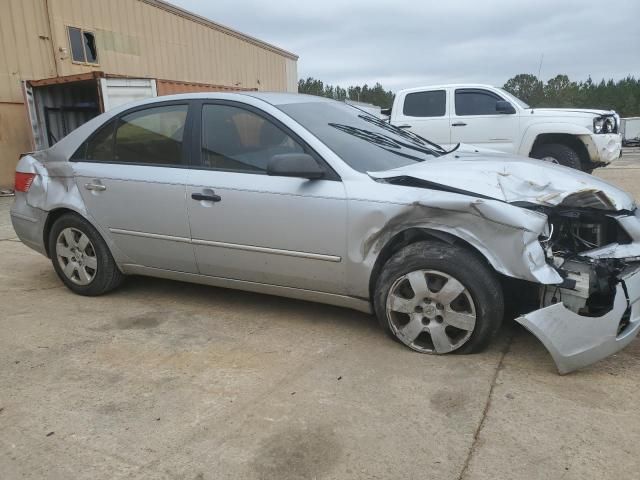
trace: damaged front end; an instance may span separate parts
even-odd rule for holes
[[[517,285],[509,296],[519,305],[514,305],[522,314],[516,320],[539,338],[551,354],[561,375],[586,366],[623,349],[640,332],[640,218],[633,198],[619,189],[596,177],[548,163],[514,157],[498,157],[461,150],[438,158],[427,167],[417,164],[385,172],[369,173],[374,179],[388,183],[438,192],[438,204],[447,194],[458,194],[465,198],[474,197],[467,207],[448,208],[446,219],[439,222],[453,228],[447,231],[475,246],[488,260],[495,270],[509,279],[517,279],[525,282],[507,282],[506,287]],[[521,225],[522,231],[509,230],[505,226]],[[433,211],[420,212],[433,221]],[[485,222],[481,224],[466,213],[474,214]],[[453,211],[465,210],[465,216]],[[438,225],[426,225],[430,228],[442,228]]]
[[[549,263],[553,265],[563,279],[561,284],[538,286],[539,309],[520,316],[516,320],[535,335],[552,355],[560,374],[565,374],[598,361],[622,349],[638,334],[640,327],[640,246],[640,219],[630,212],[611,212],[604,207],[580,208],[562,205],[553,208],[536,206],[531,209],[547,214],[550,229],[548,237],[540,239]]]

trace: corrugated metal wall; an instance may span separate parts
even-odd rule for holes
[[[197,22],[155,6],[141,0],[48,0],[55,50],[68,49],[57,56],[58,75],[68,75],[97,69],[114,74],[158,78],[266,90],[286,91],[291,85],[287,70],[287,60],[295,62],[295,58],[288,57],[279,52]],[[68,25],[94,30],[97,36],[99,68],[73,63],[70,57],[66,27]]]
[[[26,110],[23,104],[0,103],[0,188],[12,186],[13,182],[15,168],[19,154],[30,150],[30,143],[29,130],[27,127],[27,115]]]
[[[0,0],[0,102],[23,102],[23,96],[20,82],[24,79],[43,78],[56,76],[55,64],[53,58],[51,35],[48,23],[46,5],[45,0]]]
[[[0,0],[0,186],[5,187],[12,183],[15,164],[19,154],[31,148],[21,85],[21,80],[33,80],[98,71],[110,74],[169,80],[188,83],[213,85],[210,90],[226,87],[279,91],[297,91],[297,59],[295,55],[202,19],[194,17],[159,0]],[[89,66],[72,62],[66,26],[85,28],[96,33],[99,65]],[[203,86],[186,86],[169,82],[165,92],[204,90]]]
[[[158,96],[184,93],[205,92],[234,91],[256,90],[257,89],[252,89],[237,87],[230,87],[218,85],[202,84],[198,83],[180,82],[160,79],[156,81],[157,87],[157,92]]]

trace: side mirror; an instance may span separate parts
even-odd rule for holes
[[[501,100],[496,102],[496,112],[497,112],[501,114],[514,114],[517,112],[516,111],[512,104],[507,101]]]
[[[267,168],[267,174],[271,176],[277,176],[294,177],[310,179],[320,179],[325,176],[325,172],[311,155],[300,153],[282,154],[273,156],[268,163]]]

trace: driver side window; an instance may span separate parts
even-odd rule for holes
[[[303,147],[281,129],[265,118],[247,110],[233,106],[223,105],[203,105],[202,118],[201,163],[203,167],[219,170],[236,171],[251,173],[266,173],[268,161],[275,155],[295,153],[304,153]]]
[[[492,115],[497,115],[496,104],[501,98],[486,90],[472,89],[457,89],[455,93],[455,111],[457,116]]]

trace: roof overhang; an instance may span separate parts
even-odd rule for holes
[[[141,1],[179,16],[198,23],[221,32],[235,37],[239,39],[288,58],[292,60],[298,60],[298,55],[290,52],[268,43],[251,36],[212,21],[204,17],[183,9],[163,0],[139,0]]]

